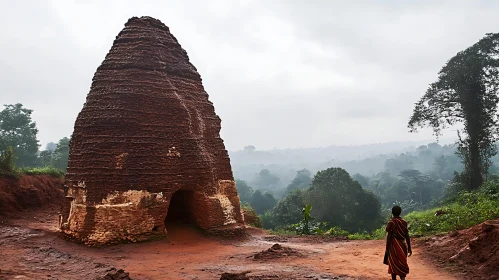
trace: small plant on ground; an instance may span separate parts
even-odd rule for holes
[[[310,215],[312,208],[311,204],[307,204],[302,210],[303,220],[298,223],[292,225],[296,233],[300,235],[322,235],[327,231],[328,227],[328,222],[315,222],[313,217]]]
[[[329,228],[327,231],[326,230],[323,234],[323,235],[332,236],[340,237],[341,236],[348,236],[349,232],[345,230],[340,227],[335,227],[337,226]]]

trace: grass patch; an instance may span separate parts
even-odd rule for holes
[[[428,235],[446,233],[455,230],[465,229],[488,220],[499,218],[499,199],[498,194],[491,194],[483,191],[478,192],[464,193],[460,193],[457,197],[456,201],[443,207],[409,213],[405,218],[408,222],[411,235],[423,236]],[[437,211],[441,215],[436,215]]]
[[[48,166],[44,167],[39,167],[25,168],[21,168],[17,170],[19,174],[24,175],[46,175],[58,178],[63,178],[65,174],[65,171],[54,167]]]
[[[349,239],[354,240],[381,240],[385,238],[386,231],[385,230],[385,225],[374,231],[369,233],[369,232],[356,233],[350,234],[348,236]]]

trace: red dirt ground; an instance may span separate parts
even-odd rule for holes
[[[279,244],[300,252],[301,257],[296,256],[273,259],[254,260],[255,254],[268,249],[277,242],[269,242],[270,237],[263,230],[249,229],[250,237],[244,241],[228,241],[207,237],[193,228],[177,228],[169,231],[170,236],[168,240],[119,245],[100,248],[90,248],[61,239],[57,232],[57,215],[50,211],[24,212],[19,219],[1,220],[0,225],[0,279],[95,279],[103,276],[113,268],[122,269],[129,273],[131,279],[219,279],[224,272],[234,273],[248,271],[248,279],[321,279],[389,279],[386,266],[382,264],[384,241],[341,241],[321,242],[301,237],[286,238],[285,242]],[[417,246],[409,260],[411,270],[408,279],[464,279],[452,275],[426,261]]]
[[[432,255],[437,262],[444,264],[448,267],[450,271],[458,272],[465,275],[466,279],[499,279],[499,219],[482,223],[471,228],[440,236],[436,236],[422,240],[419,243],[428,253]]]
[[[226,240],[208,237],[192,227],[177,227],[168,229],[169,236],[167,240],[128,244],[97,248],[90,248],[61,239],[58,232],[58,203],[46,205],[53,199],[59,199],[61,186],[44,177],[27,179],[33,182],[48,180],[45,187],[26,184],[28,189],[37,189],[41,191],[30,191],[26,200],[21,194],[8,203],[18,210],[31,207],[33,201],[37,202],[33,207],[42,207],[22,211],[8,217],[0,214],[0,279],[98,279],[122,269],[129,274],[131,279],[220,279],[223,273],[249,272],[238,278],[225,274],[230,279],[390,279],[386,266],[382,264],[384,248],[384,241],[353,241],[322,238],[271,236],[265,231],[252,228],[248,229],[249,237],[244,240]],[[450,274],[437,262],[429,261],[422,248],[429,248],[425,243],[414,248],[414,254],[409,260],[411,271],[407,279],[468,279],[465,274],[458,273]],[[271,257],[260,259],[253,257],[263,251],[268,251],[276,242],[287,250],[276,246],[271,251]],[[6,193],[5,181],[0,180],[0,192]],[[21,190],[13,190],[22,193],[26,186],[20,186]],[[3,210],[8,207],[4,203]]]

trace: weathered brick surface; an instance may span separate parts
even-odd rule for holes
[[[170,199],[177,190],[192,191],[190,206],[197,224],[205,230],[243,222],[229,158],[220,135],[221,122],[203,87],[200,75],[190,62],[186,52],[164,24],[150,17],[130,18],[116,38],[112,47],[102,64],[97,69],[85,104],[76,121],[70,144],[70,152],[67,175],[67,202],[62,215],[61,230],[72,237],[89,244],[111,243],[120,240],[131,240],[154,234],[163,227]]]

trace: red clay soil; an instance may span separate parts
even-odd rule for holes
[[[99,279],[110,273],[114,275],[121,269],[128,273],[130,279],[198,279],[220,279],[225,272],[225,279],[389,279],[386,266],[382,264],[384,241],[345,241],[315,242],[303,237],[287,237],[286,246],[302,253],[303,257],[280,258],[269,261],[254,261],[253,256],[275,244],[265,240],[271,239],[265,231],[251,228],[247,231],[250,237],[242,241],[208,237],[201,232],[191,227],[169,228],[169,239],[133,244],[126,244],[97,248],[91,248],[78,244],[65,241],[59,237],[56,213],[50,210],[33,212],[24,212],[24,219],[0,219],[0,279]],[[456,277],[426,260],[429,256],[420,254],[426,252],[415,245],[414,255],[408,259],[411,270],[408,279],[470,279],[463,277]],[[226,278],[234,275],[240,278]],[[243,271],[248,273],[239,276]]]
[[[126,272],[122,269],[117,270],[113,268],[106,274],[106,275],[97,279],[98,280],[133,280],[129,277],[129,273]]]
[[[261,222],[259,218],[259,217],[254,210],[246,208],[243,208],[241,209],[243,214],[245,224],[257,226],[261,226]]]
[[[0,216],[16,217],[20,214],[22,210],[31,209],[31,210],[43,207],[47,209],[47,207],[59,210],[60,206],[63,201],[63,190],[64,182],[62,178],[56,178],[45,175],[37,175],[35,176],[21,176],[20,178],[0,177]]]
[[[194,227],[187,225],[168,228],[168,239],[134,244],[124,244],[99,248],[91,248],[61,239],[58,225],[58,205],[61,200],[61,181],[45,176],[29,176],[18,180],[0,180],[1,199],[3,211],[17,211],[15,215],[0,215],[0,279],[135,279],[290,279],[389,279],[386,266],[382,264],[384,241],[321,240],[316,238],[298,237],[281,237],[269,236],[266,231],[253,228],[247,229],[248,237],[243,240],[209,237]],[[470,279],[466,274],[451,274],[434,262],[428,261],[427,243],[421,248],[416,241],[413,255],[409,260],[411,271],[408,279]],[[273,245],[280,238],[292,252],[300,252],[300,256],[275,258],[270,260],[255,261],[253,257]],[[471,248],[485,248],[483,243],[497,235],[495,224],[494,229],[486,234],[488,226],[480,229],[484,237],[471,242]],[[470,261],[471,257],[465,250],[456,260]],[[272,254],[278,255],[284,251],[281,246],[274,246]],[[491,255],[487,268],[491,268],[494,260],[497,264],[497,256]],[[439,249],[435,245],[432,250],[445,250],[444,246]],[[489,246],[493,255],[497,250]],[[31,206],[35,207],[25,210],[21,210]]]
[[[436,262],[446,265],[452,271],[461,273],[467,279],[499,279],[499,219],[485,222],[468,229],[453,232],[445,235],[428,238],[422,241],[420,245],[433,257]]]
[[[254,259],[257,260],[268,260],[277,259],[285,257],[302,257],[303,255],[298,250],[280,245],[280,244],[276,243],[270,248],[264,251],[262,251],[254,255]]]

